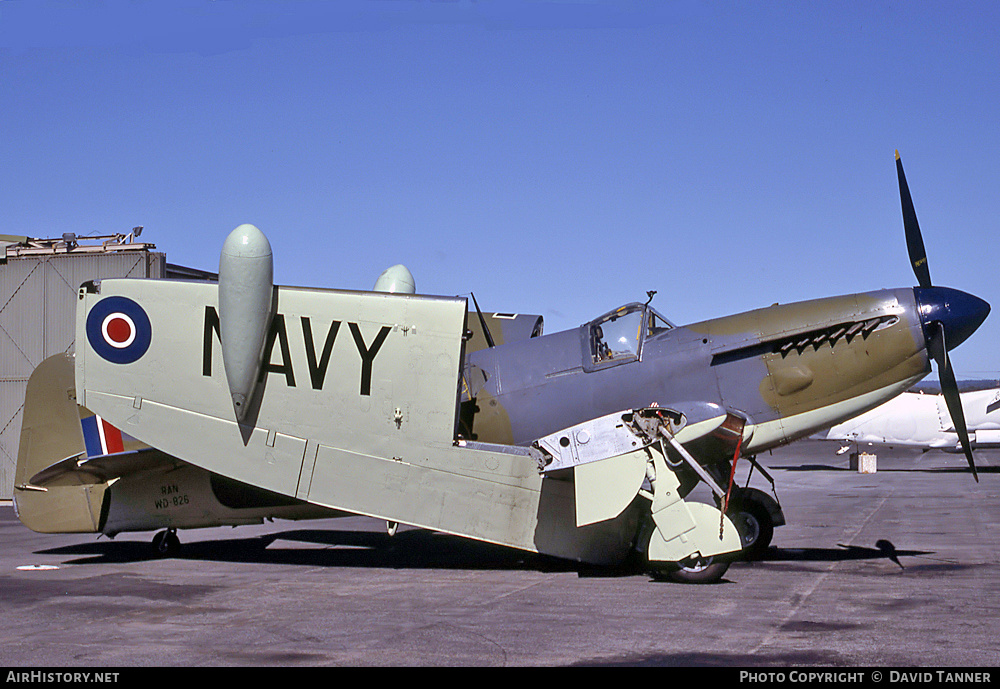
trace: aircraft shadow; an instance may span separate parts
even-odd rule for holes
[[[391,537],[387,533],[341,530],[295,529],[255,537],[184,542],[184,531],[178,532],[182,540],[181,550],[171,559],[184,560],[368,568],[498,570],[575,571],[580,569],[575,563],[435,532],[415,529],[400,532]],[[65,564],[126,563],[165,559],[154,552],[149,541],[101,541],[60,547],[39,552],[63,556],[78,556]]]
[[[170,559],[182,560],[326,567],[363,568],[575,572],[582,577],[612,577],[644,575],[645,569],[640,562],[629,562],[617,567],[589,566],[441,533],[417,529],[402,531],[391,537],[385,533],[368,531],[296,529],[247,538],[194,541],[183,544],[179,553]],[[837,547],[783,548],[771,546],[757,563],[834,562],[887,559],[904,569],[913,565],[902,563],[899,558],[931,555],[932,551],[900,550],[883,538],[872,547],[837,544]],[[68,557],[67,565],[146,562],[165,559],[154,552],[150,542],[136,540],[120,541],[103,540],[39,551],[40,553]]]
[[[761,561],[770,562],[839,562],[846,561],[887,559],[904,568],[899,558],[931,555],[934,551],[912,550],[898,550],[889,540],[881,539],[872,547],[837,544],[837,548],[780,548],[773,546],[768,549]]]

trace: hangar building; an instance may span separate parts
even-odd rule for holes
[[[40,239],[0,234],[0,499],[10,499],[12,495],[26,386],[32,371],[45,358],[54,354],[75,351],[75,314],[78,288],[85,281],[119,277],[217,279],[217,275],[166,263],[166,253],[156,251],[156,245],[137,241],[143,228],[137,226],[130,233],[81,238],[69,232],[57,239]]]

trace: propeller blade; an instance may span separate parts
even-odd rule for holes
[[[934,325],[936,331],[928,342],[928,348],[938,365],[939,378],[943,395],[951,418],[974,478],[978,482],[978,474],[973,457],[966,421],[957,384],[947,351],[944,325],[937,321]]]
[[[898,149],[895,155],[905,234],[910,261],[919,284],[922,288],[932,286],[925,249],[912,200],[905,177]]]

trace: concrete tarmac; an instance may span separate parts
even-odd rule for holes
[[[295,666],[699,666],[769,668],[812,667],[938,667],[987,668],[1000,666],[1000,458],[980,452],[980,483],[974,481],[961,454],[880,453],[875,475],[849,470],[847,454],[835,455],[836,445],[806,442],[758,458],[772,475],[789,524],[778,529],[763,561],[732,564],[722,583],[698,586],[657,581],[640,572],[583,571],[571,564],[403,526],[391,539],[381,523],[362,517],[182,531],[183,552],[170,560],[151,555],[151,533],[119,535],[114,541],[89,535],[41,535],[22,526],[9,505],[0,510],[0,667]],[[757,472],[750,484],[772,490]]]

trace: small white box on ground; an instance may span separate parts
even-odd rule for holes
[[[877,472],[877,455],[864,452],[856,452],[850,454],[850,468],[864,474],[873,474]]]

